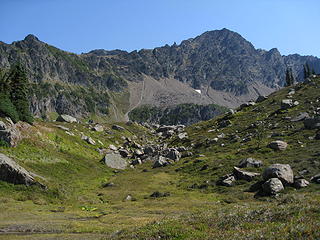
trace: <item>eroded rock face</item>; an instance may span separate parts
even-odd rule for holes
[[[28,186],[36,183],[36,182],[31,174],[10,158],[5,155],[0,153],[0,180],[15,184],[23,184]]]
[[[284,187],[281,181],[277,178],[271,178],[262,185],[263,193],[267,195],[274,195],[284,190]]]
[[[273,164],[264,170],[263,175],[263,179],[266,181],[272,178],[279,178],[284,185],[289,185],[294,183],[294,179],[293,172],[290,165],[286,164]]]

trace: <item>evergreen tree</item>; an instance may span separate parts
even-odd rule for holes
[[[0,116],[4,117],[8,117],[7,116],[11,118],[13,122],[15,122],[19,121],[19,117],[15,107],[12,103],[10,99],[10,94],[11,90],[10,87],[10,83],[7,72],[4,70],[0,69]]]
[[[28,92],[28,81],[26,73],[24,69],[20,64],[17,64],[11,68],[9,76],[10,82],[10,89],[11,87],[10,97],[11,101],[15,107],[21,121],[25,121],[29,123],[33,123],[33,118],[31,114],[29,109]]]
[[[308,63],[307,63],[305,64],[304,65],[304,79],[306,79],[310,77],[311,76],[311,72],[310,67]]]
[[[294,84],[294,80],[293,73],[291,68],[287,68],[286,73],[286,86],[290,86]]]

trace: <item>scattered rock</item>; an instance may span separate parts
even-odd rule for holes
[[[280,192],[284,190],[284,187],[281,181],[277,178],[272,178],[268,180],[262,185],[263,193],[267,195],[275,195]]]
[[[108,187],[113,187],[116,185],[112,182],[108,182],[110,183],[106,183],[101,186],[105,188]]]
[[[312,177],[311,177],[310,181],[316,183],[320,184],[320,174],[318,174],[316,175]]]
[[[281,180],[284,185],[288,185],[293,184],[294,181],[293,172],[289,164],[273,164],[264,170],[263,175],[263,179],[266,181],[272,178],[277,178]]]
[[[60,125],[56,125],[54,126],[62,130],[66,131],[70,131],[71,130],[67,127]]]
[[[119,149],[117,147],[112,144],[110,144],[109,147],[109,149],[113,151],[117,151]]]
[[[317,140],[320,140],[320,131],[318,131],[315,136],[316,141]]]
[[[91,137],[87,137],[86,140],[86,141],[88,144],[95,145],[96,143]]]
[[[124,131],[126,129],[118,125],[114,125],[113,124],[112,129],[120,131]]]
[[[253,106],[256,104],[255,102],[251,101],[247,102],[249,103],[245,103],[241,105],[240,105],[239,109],[242,110],[248,107]]]
[[[18,129],[15,124],[7,124],[7,125],[3,122],[1,120],[0,126],[1,124],[0,131],[0,139],[8,144],[8,146],[12,147],[16,147],[18,144],[18,143],[22,138],[22,137],[19,130]],[[11,122],[11,119],[10,120]]]
[[[307,187],[310,183],[306,180],[304,179],[296,179],[294,182],[294,187],[298,189]]]
[[[233,174],[236,178],[236,179],[241,180],[251,181],[256,177],[261,175],[258,173],[250,172],[241,170],[240,168],[234,167]]]
[[[297,116],[292,119],[291,118],[291,122],[296,122],[301,121],[305,119],[310,118],[309,114],[307,112],[303,112],[301,113]]]
[[[104,131],[104,127],[102,125],[98,124],[96,125],[91,129],[94,131],[99,132],[103,132]]]
[[[157,198],[166,197],[170,196],[170,193],[166,192],[164,193],[157,191],[153,192],[150,196],[152,198]]]
[[[77,119],[69,115],[63,114],[61,116],[60,114],[56,120],[56,121],[60,122],[75,123],[77,122]]]
[[[127,201],[134,201],[136,200],[132,197],[133,196],[129,194],[129,196],[128,194],[124,200]]]
[[[168,165],[171,164],[169,160],[162,156],[159,156],[157,160],[154,162],[153,167],[154,168],[163,167]]]
[[[286,149],[288,145],[286,142],[278,140],[272,142],[267,146],[270,147],[272,149],[277,150],[281,150],[281,151]]]
[[[105,155],[105,156],[102,160],[108,167],[116,169],[125,169],[128,165],[126,159],[122,158],[120,154],[110,153],[109,153]]]
[[[179,133],[177,137],[179,138],[177,139],[183,140],[188,138],[188,136],[186,132],[181,132],[183,133]]]
[[[254,167],[257,168],[261,167],[263,165],[262,161],[254,159],[255,158],[247,158],[242,160],[241,160],[238,166],[240,168]]]
[[[223,176],[218,180],[217,184],[219,185],[226,186],[228,186],[229,187],[233,185],[236,180],[235,176],[232,174],[228,174]]]
[[[0,153],[0,180],[15,184],[23,184],[28,186],[36,183],[31,173],[30,173],[10,158],[5,155]]]
[[[256,103],[259,103],[264,101],[268,99],[268,97],[266,96],[261,96],[261,95],[257,98]]]
[[[174,148],[168,148],[170,149],[165,149],[163,153],[163,156],[167,158],[175,161],[179,161],[181,158],[181,153]]]
[[[320,129],[320,117],[315,117],[313,118],[306,118],[304,121],[304,125],[306,129]]]
[[[120,149],[118,150],[120,155],[124,158],[128,157],[129,156],[129,152],[127,150],[123,149]]]

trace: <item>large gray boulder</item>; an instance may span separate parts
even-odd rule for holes
[[[274,195],[284,190],[284,187],[281,181],[277,178],[271,178],[262,185],[262,189],[264,194],[269,195]]]
[[[77,122],[77,119],[69,115],[63,114],[61,116],[60,114],[56,120],[56,121],[60,122],[75,123]]]
[[[31,174],[26,170],[10,158],[5,155],[0,153],[0,180],[15,184],[23,184],[28,186],[36,183],[36,182]]]
[[[288,185],[293,184],[294,180],[293,172],[289,164],[273,164],[264,170],[263,175],[263,179],[266,181],[272,178],[277,178],[281,180],[281,181],[284,185]]]
[[[102,125],[98,124],[93,127],[92,128],[93,131],[99,132],[103,132],[104,131],[104,127]]]
[[[103,159],[103,161],[108,167],[116,169],[125,169],[128,165],[126,159],[122,158],[120,154],[110,153],[107,153]]]
[[[277,140],[272,142],[267,146],[270,148],[275,150],[279,150],[282,151],[286,149],[288,145],[286,142],[279,140]]]

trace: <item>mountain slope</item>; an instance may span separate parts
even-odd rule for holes
[[[174,44],[152,49],[129,52],[118,50],[111,51],[101,50],[94,50],[88,53],[77,55],[63,51],[40,41],[34,35],[29,35],[23,40],[10,44],[0,43],[0,67],[8,67],[18,61],[25,65],[28,71],[30,79],[35,83],[32,87],[40,94],[32,96],[32,111],[38,116],[43,116],[53,112],[75,114],[81,116],[98,115],[118,113],[118,120],[126,118],[129,111],[141,105],[154,105],[162,108],[184,103],[192,103],[204,105],[212,103],[228,107],[237,107],[242,103],[261,95],[267,95],[283,86],[286,67],[292,67],[297,80],[302,82],[303,76],[303,64],[308,62],[316,71],[320,71],[320,60],[314,57],[294,55],[282,56],[276,48],[269,51],[256,50],[253,45],[238,34],[227,29],[205,32],[197,37],[183,41],[180,45]],[[53,86],[57,83],[63,88],[67,85],[73,88],[92,88],[98,99],[107,94],[109,102],[103,100],[99,102],[86,94],[75,94],[79,96],[77,102],[81,102],[84,107],[80,107],[74,102],[70,101],[67,94],[60,90],[54,90],[50,95],[38,85],[46,83]],[[86,98],[97,104],[99,108],[91,108],[86,105]],[[201,90],[201,94],[197,93],[195,89]],[[116,99],[112,99],[116,95]]]

